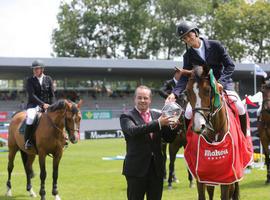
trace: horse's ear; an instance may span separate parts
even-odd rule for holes
[[[72,107],[73,104],[67,100],[65,100],[65,101],[66,104],[71,111]]]
[[[81,98],[77,105],[77,107],[79,110],[82,104],[83,104],[83,100]]]

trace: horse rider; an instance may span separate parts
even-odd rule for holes
[[[192,23],[188,21],[183,21],[177,25],[176,32],[177,36],[186,44],[186,51],[183,57],[183,69],[192,70],[193,66],[199,65],[202,66],[207,66],[213,69],[214,76],[218,82],[219,86],[223,87],[228,95],[228,96],[235,104],[238,111],[241,127],[242,132],[246,135],[246,131],[247,127],[246,122],[246,111],[244,105],[238,95],[234,90],[234,85],[231,77],[235,69],[235,65],[224,47],[219,41],[206,39],[199,36],[200,31],[197,26]],[[168,101],[175,101],[179,96],[185,89],[187,84],[188,78],[187,76],[181,76],[181,77],[173,91],[167,98]],[[192,116],[192,107],[188,103],[185,113],[186,123],[188,124]]]
[[[182,74],[181,71],[182,70],[178,67],[174,67],[174,74],[173,78],[165,81],[163,85],[160,89],[159,92],[160,96],[166,99],[171,93],[173,89],[176,85]]]
[[[44,70],[45,66],[43,62],[40,60],[35,60],[32,64],[33,76],[29,77],[26,82],[26,90],[28,95],[27,112],[26,124],[25,135],[25,149],[28,149],[32,147],[32,143],[31,139],[33,135],[33,123],[36,116],[37,112],[41,111],[42,112],[46,110],[49,106],[53,102],[54,96],[53,82],[51,77],[44,74]]]

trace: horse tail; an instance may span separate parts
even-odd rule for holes
[[[239,184],[237,181],[235,184],[234,191],[232,197],[233,200],[239,200],[240,198],[240,191]]]

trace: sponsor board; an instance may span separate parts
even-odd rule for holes
[[[97,131],[93,130],[95,131],[85,131],[85,139],[94,139],[111,138],[123,138],[124,136],[123,132],[120,130],[95,130]]]

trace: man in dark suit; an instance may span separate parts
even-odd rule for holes
[[[27,112],[26,126],[25,133],[25,149],[28,149],[32,147],[32,144],[31,140],[33,133],[33,123],[35,118],[38,111],[42,111],[46,110],[53,101],[54,95],[53,82],[51,77],[44,74],[44,67],[45,67],[44,63],[40,60],[36,60],[32,63],[33,75],[34,76],[29,77],[26,82],[26,90],[28,95]]]
[[[174,72],[174,76],[173,78],[168,80],[164,82],[163,86],[160,88],[159,92],[160,96],[166,99],[169,96],[176,85],[181,76],[181,69],[179,67],[175,67],[174,70],[175,70]]]
[[[228,96],[235,104],[238,111],[242,132],[246,135],[246,114],[245,107],[241,101],[238,95],[234,90],[234,86],[232,78],[232,75],[235,69],[235,65],[224,47],[219,41],[213,40],[209,40],[205,38],[199,37],[199,30],[197,26],[190,22],[186,21],[182,21],[177,27],[176,32],[177,36],[185,43],[186,47],[186,51],[183,57],[183,70],[192,70],[194,66],[198,65],[201,66],[206,66],[210,67],[213,71],[214,75],[220,86],[224,88],[229,96]],[[188,76],[182,76],[178,82],[172,92],[168,97],[167,101],[174,101],[184,90],[187,84],[188,80]],[[186,109],[185,116],[187,119],[191,119],[192,115],[192,110],[189,104]]]
[[[176,130],[177,123],[171,122],[169,117],[164,116],[159,112],[150,109],[151,99],[151,90],[145,86],[140,86],[136,89],[134,101],[135,103],[135,108],[127,113],[120,116],[120,124],[124,134],[126,142],[126,155],[123,166],[123,175],[125,175],[127,182],[127,194],[128,200],[143,200],[146,193],[146,195],[148,200],[161,200],[163,187],[163,179],[164,169],[163,162],[164,158],[161,152],[161,138],[168,142],[172,142],[176,135]],[[175,129],[171,130],[170,126]]]

